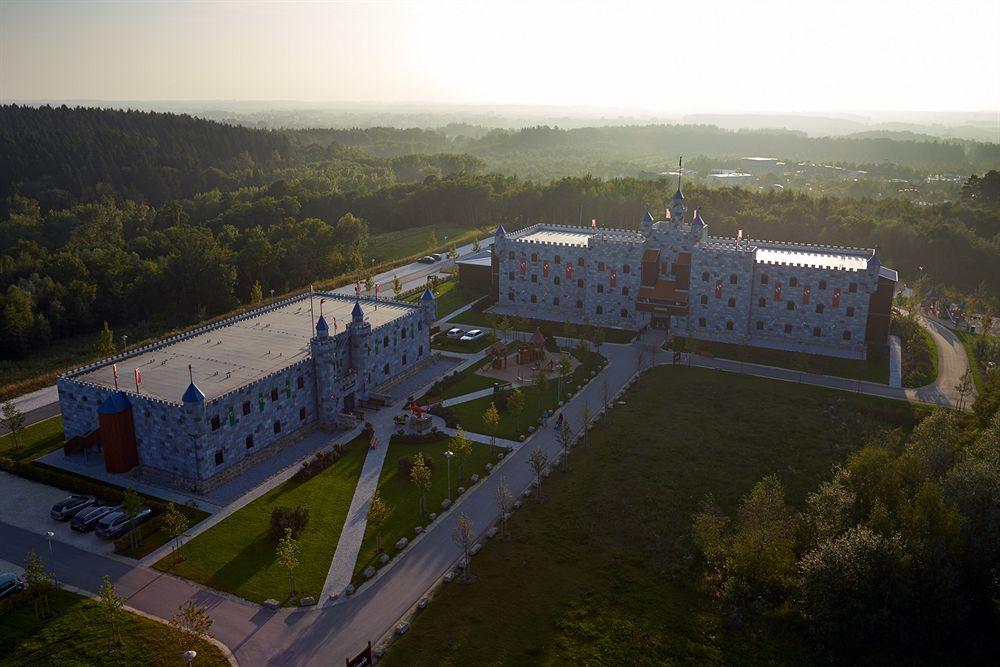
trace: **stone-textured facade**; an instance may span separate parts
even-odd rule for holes
[[[428,290],[418,305],[390,302],[406,308],[406,314],[373,329],[363,311],[378,306],[373,300],[357,300],[350,323],[332,335],[324,318],[320,315],[307,357],[209,400],[193,382],[176,403],[137,392],[111,388],[73,378],[95,365],[61,376],[57,382],[66,440],[89,435],[99,429],[98,408],[115,392],[123,393],[131,407],[139,463],[144,473],[201,490],[216,486],[287,443],[316,428],[332,428],[354,420],[346,414],[370,398],[373,388],[431,355],[429,331],[436,315],[434,298]],[[325,300],[345,298],[337,295],[323,294]]]
[[[896,272],[882,266],[873,249],[798,244],[711,237],[700,214],[687,223],[683,196],[679,189],[666,219],[655,221],[647,212],[638,231],[537,225],[512,234],[498,227],[493,246],[498,313],[635,330],[647,327],[666,328],[676,335],[745,345],[826,352],[841,356],[864,357],[869,346],[884,345]]]

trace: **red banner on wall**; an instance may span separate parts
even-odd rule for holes
[[[565,271],[567,280],[572,280],[573,276],[574,268],[572,263],[568,262],[567,261]]]
[[[841,292],[841,288],[834,288],[833,292],[832,303],[832,307],[839,307]]]
[[[803,305],[807,305],[810,303],[811,289],[810,285],[805,285],[803,289],[802,300]]]
[[[525,276],[526,272],[526,260],[522,257],[520,261],[519,270],[521,277]]]
[[[781,296],[781,283],[777,281],[774,284],[773,300],[780,301],[782,297]]]
[[[548,260],[543,260],[543,277],[547,278],[549,275],[549,264]]]
[[[721,279],[717,279],[715,285],[715,298],[722,298],[723,287],[723,283]]]
[[[615,269],[611,269],[610,274],[610,287],[615,289],[617,280],[617,274]]]

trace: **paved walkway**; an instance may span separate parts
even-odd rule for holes
[[[494,388],[488,388],[469,393],[443,400],[440,404],[445,407],[467,402],[492,395],[494,394]]]
[[[889,386],[896,388],[902,387],[901,369],[901,343],[899,337],[894,335],[889,335]]]

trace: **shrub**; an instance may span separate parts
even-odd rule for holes
[[[298,504],[294,509],[289,507],[277,507],[272,510],[270,521],[270,532],[273,539],[277,541],[285,537],[286,528],[290,530],[293,538],[298,539],[309,520],[309,509]]]
[[[412,470],[414,462],[411,456],[403,456],[397,461],[397,465],[400,472],[402,474],[408,479]],[[432,458],[425,456],[424,461],[425,465],[428,469],[433,470]]]
[[[450,428],[455,428],[458,423],[458,418],[454,411],[447,407],[445,407],[440,404],[436,404],[429,409],[429,412],[433,415],[441,417],[445,422],[446,426]]]
[[[406,433],[401,429],[391,437],[390,444],[417,445],[433,443],[441,439],[446,436],[437,427],[433,427],[431,431],[422,434],[410,433]]]

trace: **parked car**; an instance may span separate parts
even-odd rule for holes
[[[465,333],[464,329],[458,328],[450,328],[446,333],[446,337],[454,339],[460,339]]]
[[[111,513],[119,510],[122,508],[108,505],[96,505],[78,512],[71,521],[70,525],[71,529],[81,532],[88,532],[96,527],[99,520]]]
[[[433,264],[438,261],[432,256],[422,256],[417,262],[425,264]]]
[[[65,521],[70,519],[78,512],[95,504],[98,501],[92,496],[73,495],[57,503],[51,508],[50,515],[53,519],[60,521]]]
[[[469,331],[459,338],[461,342],[468,342],[475,341],[479,339],[485,335],[484,330],[474,329]]]
[[[443,258],[442,254],[437,253],[433,253],[429,255],[434,261],[434,262],[438,262],[442,260]]]
[[[152,509],[146,506],[142,506],[133,521],[127,515],[123,510],[113,512],[100,519],[96,527],[96,534],[101,537],[109,539],[116,539],[128,533],[134,526],[137,527],[152,517]]]
[[[26,588],[25,580],[13,573],[8,573],[0,574],[0,600],[4,599]]]

